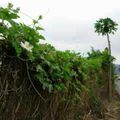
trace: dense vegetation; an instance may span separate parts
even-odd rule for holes
[[[0,59],[1,63],[0,67],[1,71],[0,70],[1,76],[0,91],[1,101],[11,101],[10,96],[15,96],[10,91],[14,91],[16,96],[26,104],[24,105],[30,104],[34,104],[33,108],[29,108],[28,116],[33,120],[33,116],[35,120],[42,119],[45,114],[46,116],[45,120],[65,120],[76,120],[82,118],[91,108],[93,114],[97,114],[101,116],[101,108],[100,103],[99,96],[104,94],[107,89],[106,83],[108,76],[108,69],[109,63],[115,59],[111,56],[111,61],[108,61],[109,57],[107,48],[103,51],[95,50],[92,48],[87,57],[83,57],[80,53],[73,52],[68,50],[66,51],[61,51],[57,50],[49,44],[41,44],[41,39],[44,40],[46,39],[39,33],[44,28],[39,27],[39,21],[42,17],[40,15],[37,20],[33,20],[33,24],[29,26],[22,23],[16,22],[19,17],[19,8],[14,9],[12,4],[8,4],[7,8],[0,7],[0,21],[1,19],[0,28]],[[41,112],[41,108],[42,104],[38,108],[36,107],[34,112],[34,106],[38,104],[33,100],[26,97],[28,102],[25,102],[21,97],[27,92],[33,96],[37,94],[40,100],[35,98],[38,103],[42,98],[43,102],[45,100],[43,112]],[[1,107],[0,112],[2,116],[6,115],[11,106],[8,105],[8,109],[7,106],[8,102],[4,103],[0,102]],[[19,116],[18,110],[20,105],[19,102],[13,107],[14,118],[16,114]],[[25,88],[29,87],[28,83],[33,87],[27,91],[23,92]],[[45,109],[50,108],[49,115],[43,113],[46,112]],[[28,82],[24,89],[24,78]],[[35,91],[37,93],[31,93],[31,91]],[[21,104],[21,109],[25,108]],[[70,113],[67,117],[68,110]],[[24,115],[23,119],[27,119]],[[39,111],[36,116],[36,111]],[[21,96],[18,96],[20,92]],[[29,100],[32,101],[29,104]],[[59,102],[59,108],[57,106]],[[52,103],[52,108],[50,107]],[[27,107],[25,109],[27,112]],[[62,116],[59,115],[62,113]],[[87,103],[89,100],[89,104]],[[72,109],[72,113],[70,112]]]
[[[96,21],[95,26],[95,32],[97,32],[100,36],[100,34],[105,35],[107,36],[108,48],[108,54],[110,57],[108,59],[109,62],[110,60],[109,65],[109,81],[108,79],[109,87],[109,101],[111,101],[112,97],[112,71],[111,56],[111,45],[109,35],[112,34],[113,34],[117,31],[118,27],[117,29],[118,24],[116,22],[109,18],[106,18],[102,19],[98,19],[100,20]]]

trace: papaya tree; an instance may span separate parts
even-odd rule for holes
[[[108,49],[109,61],[108,59],[109,63],[109,73],[108,86],[108,90],[109,100],[111,100],[112,96],[112,67],[111,52],[111,46],[110,39],[109,38],[110,34],[114,34],[116,32],[118,24],[111,19],[110,18],[106,18],[102,19],[102,18],[98,20],[97,20],[94,27],[95,27],[95,32],[97,32],[99,36],[100,35],[108,37],[107,38],[108,45]]]

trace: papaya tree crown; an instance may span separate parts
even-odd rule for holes
[[[109,18],[103,18],[105,19],[102,18],[98,20],[97,20],[94,27],[95,28],[95,32],[97,32],[100,36],[100,34],[105,35],[110,34],[114,34],[115,32],[118,28],[117,29],[118,24],[116,22]]]

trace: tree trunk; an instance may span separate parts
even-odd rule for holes
[[[111,101],[112,97],[112,72],[111,59],[111,46],[109,38],[109,34],[107,34],[108,45],[108,49],[109,61],[109,73],[108,71],[109,75],[108,85],[108,89],[109,101]]]

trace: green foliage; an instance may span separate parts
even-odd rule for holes
[[[49,91],[49,92],[66,90],[68,92],[70,88],[73,92],[73,95],[79,97],[79,92],[83,89],[85,88],[86,82],[87,81],[93,80],[93,75],[96,82],[97,80],[102,81],[100,76],[103,69],[103,67],[107,66],[107,59],[108,55],[106,51],[100,52],[102,51],[92,49],[91,52],[88,52],[88,57],[83,57],[78,53],[72,52],[68,50],[66,51],[59,51],[49,44],[41,44],[39,43],[41,39],[45,40],[45,38],[40,34],[40,30],[43,30],[43,28],[39,27],[38,22],[43,17],[39,16],[37,20],[33,20],[33,26],[29,26],[24,24],[25,23],[20,23],[16,22],[16,19],[19,18],[19,9],[14,9],[12,4],[9,4],[7,8],[4,8],[0,7],[0,21],[1,19],[0,33],[1,39],[0,37],[0,42],[4,44],[0,44],[4,53],[10,56],[13,56],[19,59],[27,62],[29,66],[29,71],[31,74],[32,80],[39,81],[39,82],[43,89]]]
[[[36,71],[35,76],[43,85],[44,90],[46,88],[48,88],[50,90],[56,89],[60,90],[67,89],[69,85],[76,87],[76,89],[78,89],[77,86],[78,83],[80,85],[81,74],[79,66],[80,66],[81,60],[82,58],[75,53],[70,53],[72,52],[68,51],[63,52],[55,50],[51,45],[44,44],[40,44],[41,47],[39,49],[36,54],[36,60],[34,61],[32,67],[35,63]],[[66,83],[68,84],[65,84]]]
[[[19,8],[14,9],[12,4],[10,2],[6,8],[0,7],[0,19],[1,21],[0,26],[1,24],[0,29],[0,34],[2,37],[4,41],[5,38],[5,40],[9,45],[13,50],[14,48],[15,53],[17,56],[21,56],[24,52],[28,52],[28,54],[25,54],[31,58],[29,59],[33,59],[34,57],[33,58],[34,54],[34,51],[36,51],[39,45],[38,44],[40,39],[46,39],[39,33],[40,32],[38,31],[43,29],[37,25],[39,24],[37,24],[39,22],[40,16],[38,20],[36,20],[36,23],[34,22],[35,20],[33,21],[33,25],[32,27],[28,26],[23,23],[20,23],[16,22],[17,18],[19,18]]]
[[[110,33],[114,34],[114,33],[117,29],[118,24],[111,19],[109,18],[101,19],[103,18],[99,19],[100,20],[96,21],[95,26],[95,32],[96,32],[100,35],[101,34],[103,35],[112,34]]]

